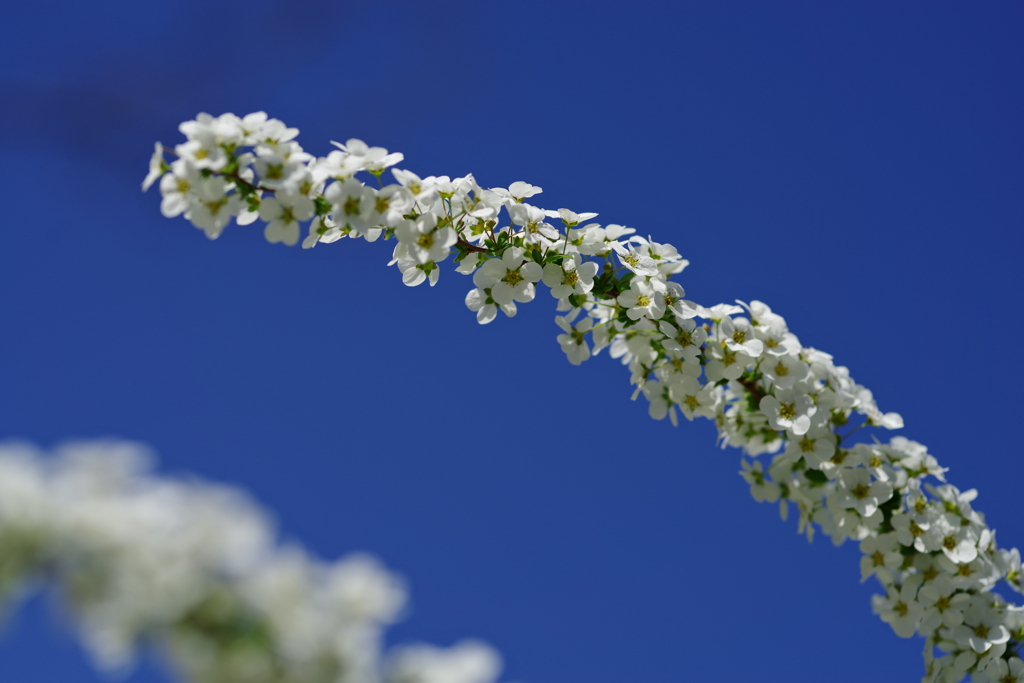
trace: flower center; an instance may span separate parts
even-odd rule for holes
[[[797,412],[792,404],[782,403],[779,410],[779,414],[781,418],[786,419],[791,419],[796,416]]]
[[[210,212],[214,216],[218,214],[221,208],[227,203],[227,197],[223,197],[219,199],[206,202],[204,203]]]
[[[800,451],[806,452],[810,452],[814,450],[815,440],[809,438],[805,436],[799,443]]]
[[[343,210],[346,215],[357,215],[360,210],[360,199],[353,197],[348,197],[343,204]]]
[[[523,277],[518,270],[508,270],[506,274],[502,279],[506,283],[513,287],[523,281]]]
[[[955,536],[946,536],[943,540],[943,547],[949,550],[953,550],[957,545],[957,540]]]
[[[636,307],[645,307],[649,306],[651,302],[650,298],[645,295],[641,295],[637,300]]]
[[[377,197],[375,204],[375,208],[378,213],[383,213],[388,210],[390,202],[389,198],[385,197]]]
[[[563,284],[571,286],[575,286],[579,282],[579,277],[575,271],[566,271],[563,276]]]
[[[776,376],[780,377],[784,377],[788,375],[788,367],[781,362],[779,362],[774,369]]]
[[[745,340],[746,332],[737,330],[732,336],[733,341],[738,344],[743,344]]]
[[[427,233],[420,236],[416,241],[417,245],[424,249],[428,249],[432,246],[433,242],[433,236],[431,233]]]
[[[265,178],[273,180],[280,180],[283,176],[283,166],[276,164],[268,164],[266,171]]]
[[[981,638],[987,638],[990,630],[988,626],[982,625],[977,625],[974,630],[975,635]]]
[[[860,484],[852,489],[851,494],[856,498],[860,500],[866,498],[869,492],[869,488],[865,484]]]

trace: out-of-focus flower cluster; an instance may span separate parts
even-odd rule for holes
[[[321,159],[306,154],[294,140],[297,131],[259,112],[245,117],[202,115],[179,128],[189,140],[175,147],[170,165],[158,143],[144,188],[159,179],[165,216],[182,214],[213,239],[234,218],[241,225],[263,218],[267,240],[295,245],[307,220],[306,249],[343,238],[396,239],[391,265],[397,265],[407,286],[437,282],[440,263],[453,253],[457,272],[472,276],[474,286],[464,301],[482,325],[493,321],[499,311],[510,317],[536,297],[538,283],[544,283],[557,303],[558,342],[572,364],[579,364],[606,348],[629,369],[634,398],[645,396],[653,419],[706,418],[715,422],[721,444],[743,449],[742,474],[756,500],[777,503],[784,519],[792,504],[798,510],[798,529],[810,539],[818,528],[839,544],[850,538],[861,543],[863,577],[876,576],[886,591],[872,601],[876,612],[902,637],[925,636],[926,680],[952,683],[970,673],[977,683],[1024,681],[1024,667],[1018,655],[1024,636],[1024,614],[990,589],[1000,583],[1021,590],[1020,553],[1000,549],[982,515],[970,506],[976,492],[962,492],[944,481],[944,470],[922,445],[898,436],[887,443],[850,443],[846,439],[863,427],[902,428],[900,415],[880,412],[870,391],[854,382],[846,368],[834,364],[831,355],[802,345],[781,317],[760,301],[704,307],[686,299],[683,287],[669,279],[688,265],[673,246],[638,236],[633,228],[591,222],[597,214],[539,208],[534,202],[542,189],[521,181],[504,188],[480,188],[474,178],[424,177],[394,167],[404,156],[351,139]],[[381,176],[388,167],[396,183],[385,185]]]
[[[49,456],[26,444],[0,444],[0,599],[8,606],[40,586],[53,586],[67,604],[94,659],[103,668],[114,671],[128,667],[139,644],[156,645],[185,680],[206,683],[493,683],[501,665],[496,652],[478,641],[465,641],[447,649],[418,645],[381,653],[381,631],[398,616],[406,600],[403,582],[368,555],[353,555],[331,563],[312,558],[297,545],[278,546],[268,517],[239,491],[197,481],[178,481],[149,474],[150,454],[136,443],[92,442],[67,445]]]

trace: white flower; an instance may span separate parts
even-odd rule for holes
[[[786,323],[783,317],[773,313],[768,305],[754,299],[748,304],[737,299],[737,303],[749,312],[751,321],[761,328],[773,328],[786,329]]]
[[[430,261],[438,262],[444,260],[457,240],[457,233],[450,227],[436,228],[436,220],[432,214],[424,214],[414,220],[404,219],[395,227],[395,234],[399,241],[406,245],[409,255],[420,264]]]
[[[418,175],[407,170],[392,168],[391,173],[400,184],[408,190],[416,201],[424,204],[424,206],[430,206],[437,197],[437,190],[434,177],[429,177],[425,179],[421,179]]]
[[[145,191],[170,168],[164,160],[163,153],[163,146],[158,141],[155,145],[155,150],[150,160],[148,173],[142,184],[142,190]]]
[[[506,193],[518,203],[525,199],[536,195],[542,192],[542,188],[530,184],[523,181],[516,181],[511,184]]]
[[[762,326],[754,327],[754,333],[764,344],[765,352],[770,355],[782,356],[786,355],[797,356],[801,350],[801,346],[797,337],[781,326]]]
[[[682,286],[675,282],[653,279],[652,284],[663,293],[665,301],[666,309],[674,313],[677,318],[681,320],[686,320],[691,319],[697,316],[698,305],[694,302],[683,299],[685,292]]]
[[[703,385],[693,376],[686,375],[679,378],[670,385],[670,395],[688,420],[692,421],[695,416],[710,418],[714,418],[715,414],[716,396],[714,392],[714,385],[710,383]]]
[[[469,252],[458,264],[455,270],[461,274],[469,275],[473,273],[479,264],[480,253],[476,252]]]
[[[587,317],[574,325],[572,323],[582,309],[577,308],[566,316],[556,316],[555,323],[566,332],[557,336],[557,340],[567,356],[570,363],[577,366],[589,358],[591,353],[585,336],[593,326],[594,322],[593,318]]]
[[[709,343],[705,348],[707,363],[705,367],[706,377],[713,382],[717,382],[723,379],[730,380],[735,380],[739,378],[753,359],[748,355],[742,352],[736,352],[719,343]]]
[[[627,310],[627,316],[632,320],[638,320],[645,316],[653,320],[661,318],[665,312],[665,306],[664,295],[643,279],[634,277],[630,282],[630,288],[618,295],[617,300],[618,304]]]
[[[299,240],[300,227],[299,222],[311,219],[315,210],[312,200],[303,195],[281,192],[272,197],[266,198],[262,200],[259,211],[260,218],[268,223],[264,231],[265,238],[272,243],[282,243],[288,246],[294,246]]]
[[[872,597],[873,611],[892,627],[897,636],[904,638],[909,638],[913,636],[916,630],[918,621],[923,610],[915,599],[919,583],[916,576],[911,576],[906,579],[902,586],[893,586],[889,588],[887,596],[876,595]]]
[[[806,393],[792,389],[781,389],[776,391],[774,395],[767,395],[762,398],[759,404],[760,410],[768,419],[774,429],[787,430],[796,436],[800,436],[807,433],[811,425],[811,418],[818,409]]]
[[[697,327],[692,320],[681,320],[678,327],[666,320],[660,320],[658,326],[659,331],[668,337],[660,341],[667,355],[665,362],[656,368],[659,378],[665,381],[671,381],[685,375],[695,377],[700,377],[702,370],[699,357],[700,347],[706,338],[706,331],[701,327]]]
[[[612,250],[613,245],[620,236],[631,234],[636,230],[618,225],[610,225],[603,228],[597,223],[574,229],[569,229],[568,234],[569,241],[581,254],[590,255],[606,255]]]
[[[493,259],[484,263],[481,269],[487,277],[496,282],[491,288],[491,296],[499,305],[517,301],[525,303],[533,300],[535,293],[534,283],[541,279],[543,272],[539,265],[531,261],[524,262],[524,250],[519,247],[508,247],[500,259]]]
[[[182,159],[186,159],[198,169],[206,169],[217,171],[224,167],[228,160],[228,154],[220,147],[215,135],[207,132],[199,132],[193,140],[175,146],[175,153]]]
[[[638,276],[645,277],[654,277],[660,274],[657,266],[657,262],[647,256],[641,254],[631,247],[625,247],[618,243],[613,243],[612,245],[622,266],[623,266]]]
[[[598,213],[587,212],[579,214],[568,209],[563,208],[556,211],[552,217],[558,216],[563,222],[567,229],[575,228],[580,223],[596,217]]]
[[[209,239],[215,239],[219,236],[223,229],[239,211],[240,206],[238,195],[234,193],[227,195],[229,187],[227,182],[217,177],[199,179],[198,184],[193,187],[193,192],[189,197],[190,201],[187,215],[195,227],[203,229]]]
[[[334,240],[324,240],[324,235],[334,227],[330,225],[320,216],[315,216],[311,222],[309,228],[308,236],[302,241],[302,248],[307,249],[311,248],[321,241],[329,242]]]
[[[512,204],[508,209],[512,224],[522,226],[524,233],[524,241],[528,244],[538,244],[549,247],[561,235],[554,227],[544,221],[546,214],[543,210],[528,204]]]
[[[424,645],[404,646],[396,650],[389,667],[390,673],[388,680],[392,683],[495,683],[501,671],[501,657],[490,647],[477,641],[462,641],[447,649]]]
[[[701,347],[707,339],[707,331],[690,319],[678,320],[676,325],[664,320],[659,322],[659,329],[667,338],[661,341],[665,349],[671,353],[681,354],[699,353]]]
[[[953,562],[958,564],[969,563],[977,557],[977,537],[973,529],[969,526],[962,526],[960,522],[961,518],[953,514],[945,514],[938,517],[922,537],[920,537],[927,551],[932,552],[939,549]]]
[[[309,178],[309,173],[304,163],[299,159],[286,159],[276,154],[266,154],[255,159],[253,163],[256,172],[259,176],[259,184],[263,187],[270,189],[279,189],[287,187],[294,192],[298,192],[299,187],[303,180]]]
[[[168,218],[177,216],[188,210],[190,202],[189,198],[194,186],[198,185],[201,179],[197,169],[189,162],[183,159],[179,159],[171,164],[170,173],[165,174],[160,180],[159,188],[162,196],[161,207],[161,213]]]
[[[795,461],[801,457],[805,458],[809,466],[824,471],[834,468],[836,464],[829,462],[836,452],[836,437],[827,427],[817,426],[812,426],[805,434],[798,437],[791,438],[788,442],[785,454]],[[832,468],[827,467],[832,464]]]
[[[247,116],[242,120],[241,125],[243,132],[247,131],[252,144],[263,147],[265,151],[272,152],[279,147],[292,142],[299,132],[298,128],[289,127],[277,119],[266,119],[266,115],[262,112],[256,112]]]
[[[642,390],[649,402],[648,411],[650,418],[661,421],[668,415],[674,427],[679,425],[674,406],[669,396],[669,388],[663,383],[655,379],[649,379],[637,388]],[[633,398],[635,399],[637,394],[635,392]]]
[[[473,275],[473,281],[477,288],[466,294],[465,303],[468,308],[477,313],[477,321],[481,324],[487,324],[495,318],[499,308],[509,317],[514,317],[517,312],[516,304],[512,302],[499,305],[492,297],[492,291],[495,281],[485,275],[482,270],[477,270]]]
[[[885,584],[892,583],[893,579],[892,571],[898,569],[903,563],[903,556],[899,551],[899,545],[894,533],[887,533],[866,538],[860,542],[860,550],[863,555],[860,562],[862,582],[875,575]]]
[[[995,658],[987,665],[985,672],[992,680],[998,683],[1024,683],[1024,662],[1018,657],[1012,657],[1008,659]]]
[[[561,266],[551,263],[544,266],[542,280],[550,289],[552,296],[558,299],[563,299],[572,294],[583,295],[591,291],[594,284],[593,280],[598,270],[598,264],[592,261],[582,262],[578,255],[565,258]]]
[[[761,370],[770,378],[775,386],[781,389],[788,389],[807,378],[808,374],[808,364],[796,356],[786,355],[775,356],[768,354],[760,366]]]
[[[980,654],[986,652],[994,645],[1006,643],[1010,638],[1010,634],[1004,623],[1003,611],[994,604],[995,597],[990,594],[977,594],[972,599],[970,604],[964,612],[964,623],[949,630],[948,636],[957,642],[960,646],[965,648],[969,647],[975,652]]]
[[[741,460],[742,469],[739,473],[751,487],[751,494],[757,502],[774,502],[779,499],[781,492],[779,485],[765,477],[762,463],[756,460],[752,466],[745,458]]]
[[[347,228],[355,236],[365,236],[368,242],[376,240],[380,233],[380,229],[372,229],[370,219],[374,216],[375,200],[375,195],[372,189],[365,186],[354,178],[349,178],[331,183],[324,192],[324,196],[332,205],[331,218],[341,228]]]
[[[927,635],[933,633],[938,627],[955,627],[963,623],[965,610],[970,603],[970,595],[966,593],[955,593],[955,587],[948,576],[941,574],[921,588],[917,599],[924,610],[919,628],[921,635]]]
[[[896,436],[891,439],[887,449],[905,470],[916,472],[920,476],[932,475],[942,481],[945,481],[944,473],[949,469],[940,467],[936,459],[928,453],[925,446],[901,436]]]
[[[711,307],[698,306],[697,309],[700,317],[713,321],[719,321],[725,317],[744,312],[743,308],[735,305],[722,303]]]
[[[758,358],[763,351],[764,346],[762,341],[755,336],[754,329],[746,319],[740,318],[734,319],[727,316],[720,321],[717,332],[720,340],[724,342],[730,350],[744,353],[752,358]]]
[[[387,168],[404,160],[404,155],[400,153],[390,153],[383,147],[371,147],[361,140],[353,138],[348,140],[345,144],[332,141],[334,145],[349,155],[348,166],[357,170],[365,170],[374,174],[381,173]]]
[[[956,588],[962,590],[987,590],[999,582],[1003,575],[989,558],[984,554],[980,554],[972,561],[965,563],[955,563],[944,554],[937,554],[934,559],[937,566],[951,576],[951,581]]]
[[[834,500],[839,507],[848,509],[855,508],[861,516],[868,517],[873,516],[879,506],[893,496],[893,486],[887,482],[879,481],[872,481],[870,474],[862,468],[844,470],[839,474],[838,482],[842,485],[834,493]]]
[[[689,264],[688,260],[682,259],[675,247],[670,244],[662,244],[636,237],[631,240],[643,245],[637,250],[654,261],[661,277],[666,278],[683,271]]]
[[[415,201],[411,193],[400,185],[388,185],[375,192],[373,204],[373,212],[369,219],[369,224],[388,227],[396,227],[406,214],[413,208]]]
[[[930,551],[925,544],[924,537],[925,532],[930,528],[931,522],[921,518],[917,518],[909,514],[897,514],[892,517],[891,522],[900,543],[905,546],[913,546],[920,552],[925,553]]]

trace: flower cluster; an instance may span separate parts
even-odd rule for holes
[[[722,445],[740,447],[751,460],[743,459],[741,473],[756,500],[778,503],[784,519],[792,503],[799,512],[798,529],[810,539],[819,528],[838,544],[850,538],[861,542],[863,577],[876,576],[887,593],[874,599],[874,609],[902,638],[917,633],[925,637],[926,680],[955,682],[970,672],[977,683],[1024,681],[1024,666],[1017,653],[1024,636],[1024,613],[990,590],[999,582],[1021,589],[1020,553],[997,548],[994,533],[970,504],[974,495],[945,483],[944,471],[922,445],[897,436],[887,444],[849,443],[847,439],[862,427],[902,428],[900,415],[880,412],[870,391],[854,382],[846,368],[834,364],[831,355],[802,345],[783,319],[760,301],[704,307],[684,298],[686,292],[670,278],[689,265],[673,246],[639,236],[633,228],[592,222],[597,214],[539,208],[535,202],[542,189],[521,181],[504,188],[480,188],[473,177],[421,176],[392,167],[395,184],[383,185],[382,173],[404,158],[352,139],[323,158],[312,158],[294,142],[295,131],[259,112],[245,117],[202,115],[180,127],[189,140],[173,149],[177,158],[168,166],[159,143],[144,188],[160,178],[164,215],[182,214],[214,238],[234,216],[240,225],[262,217],[268,241],[297,244],[302,221],[309,221],[304,248],[347,238],[396,239],[391,265],[397,265],[407,286],[437,282],[440,263],[453,253],[457,272],[472,276],[473,285],[464,302],[482,324],[517,313],[517,305],[534,301],[541,281],[556,301],[559,344],[572,364],[579,364],[606,348],[629,369],[634,398],[644,395],[653,419],[713,419]],[[375,176],[377,189],[359,180]]]
[[[24,444],[0,444],[0,601],[10,604],[43,580],[54,582],[78,620],[85,641],[98,664],[105,669],[125,669],[141,640],[156,645],[187,680],[199,682],[308,683],[494,683],[501,667],[497,654],[481,642],[465,641],[447,649],[415,645],[381,656],[381,631],[399,615],[406,597],[403,583],[366,555],[353,555],[329,564],[310,557],[298,546],[277,546],[268,517],[238,492],[221,486],[159,478],[148,473],[148,453],[136,444],[112,442],[69,444],[51,458]]]

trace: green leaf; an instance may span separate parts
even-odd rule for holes
[[[804,476],[810,481],[812,486],[821,486],[829,482],[828,476],[819,470],[813,469],[809,469],[804,472]]]

